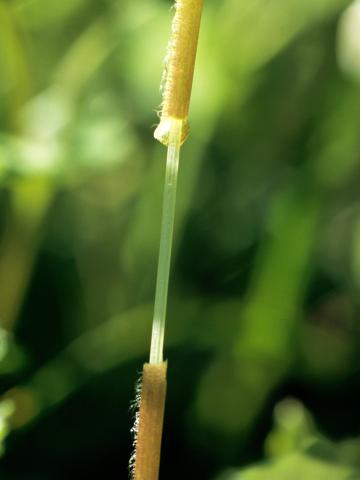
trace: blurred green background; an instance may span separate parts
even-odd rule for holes
[[[182,149],[165,355],[169,361],[169,382],[161,470],[161,479],[268,480],[360,480],[360,337],[359,332],[360,242],[360,1],[343,0],[205,0],[191,110],[191,135]],[[0,389],[0,480],[40,480],[110,478],[126,479],[132,441],[130,431],[134,415],[129,409],[139,371],[148,357],[158,248],[166,149],[151,138],[160,99],[159,86],[172,15],[170,0],[0,0]]]

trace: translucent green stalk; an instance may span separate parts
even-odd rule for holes
[[[170,126],[167,157],[163,204],[161,234],[158,265],[153,322],[150,355],[150,363],[157,364],[163,362],[163,350],[168,290],[168,288],[173,234],[177,185],[178,168],[180,145],[181,144],[182,120],[172,118]]]

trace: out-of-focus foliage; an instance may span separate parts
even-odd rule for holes
[[[338,44],[339,64],[346,73],[358,80],[360,79],[360,43],[358,34],[360,29],[360,1],[354,1],[344,13],[341,19],[339,27]]]
[[[10,429],[8,420],[11,415],[13,414],[14,410],[14,406],[10,399],[6,401],[3,401],[0,405],[0,454],[2,455],[4,452],[5,447],[4,446],[4,441]]]
[[[238,472],[229,472],[221,476],[218,480],[261,480],[265,479],[272,480],[300,480],[314,478],[321,480],[349,480],[358,478],[360,474],[360,440],[346,440],[336,444],[330,442],[321,436],[315,429],[308,413],[301,404],[292,400],[286,400],[281,404],[277,405],[275,413],[275,426],[267,440],[267,448],[270,458],[266,463]]]
[[[166,344],[169,365],[169,384],[161,478],[275,480],[349,480],[359,474],[360,335],[359,330],[360,248],[360,45],[359,0],[205,0],[191,107],[191,131],[181,157]],[[129,406],[137,373],[148,354],[160,226],[165,150],[151,138],[161,100],[159,88],[171,17],[172,0],[62,0],[0,0],[0,410],[1,480],[108,478],[125,478],[131,447]],[[280,401],[290,395],[299,401]]]

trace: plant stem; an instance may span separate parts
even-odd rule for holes
[[[182,120],[173,118],[171,122],[167,155],[165,182],[163,202],[161,233],[157,277],[156,286],[154,312],[150,353],[150,363],[157,364],[163,362],[163,350],[165,326],[168,289],[173,234],[175,211],[179,156],[182,130]]]
[[[167,364],[164,362],[160,364],[144,364],[142,377],[141,394],[138,417],[138,422],[134,425],[137,430],[136,453],[133,474],[133,480],[157,480],[159,475],[161,444],[163,425],[165,403],[166,391],[166,376]]]

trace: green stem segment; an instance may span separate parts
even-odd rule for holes
[[[173,235],[175,211],[178,169],[182,127],[182,120],[173,118],[172,117],[169,135],[163,203],[161,233],[159,255],[156,288],[153,323],[150,353],[150,363],[155,364],[159,364],[163,362],[163,350],[165,326],[168,289],[170,266]]]

